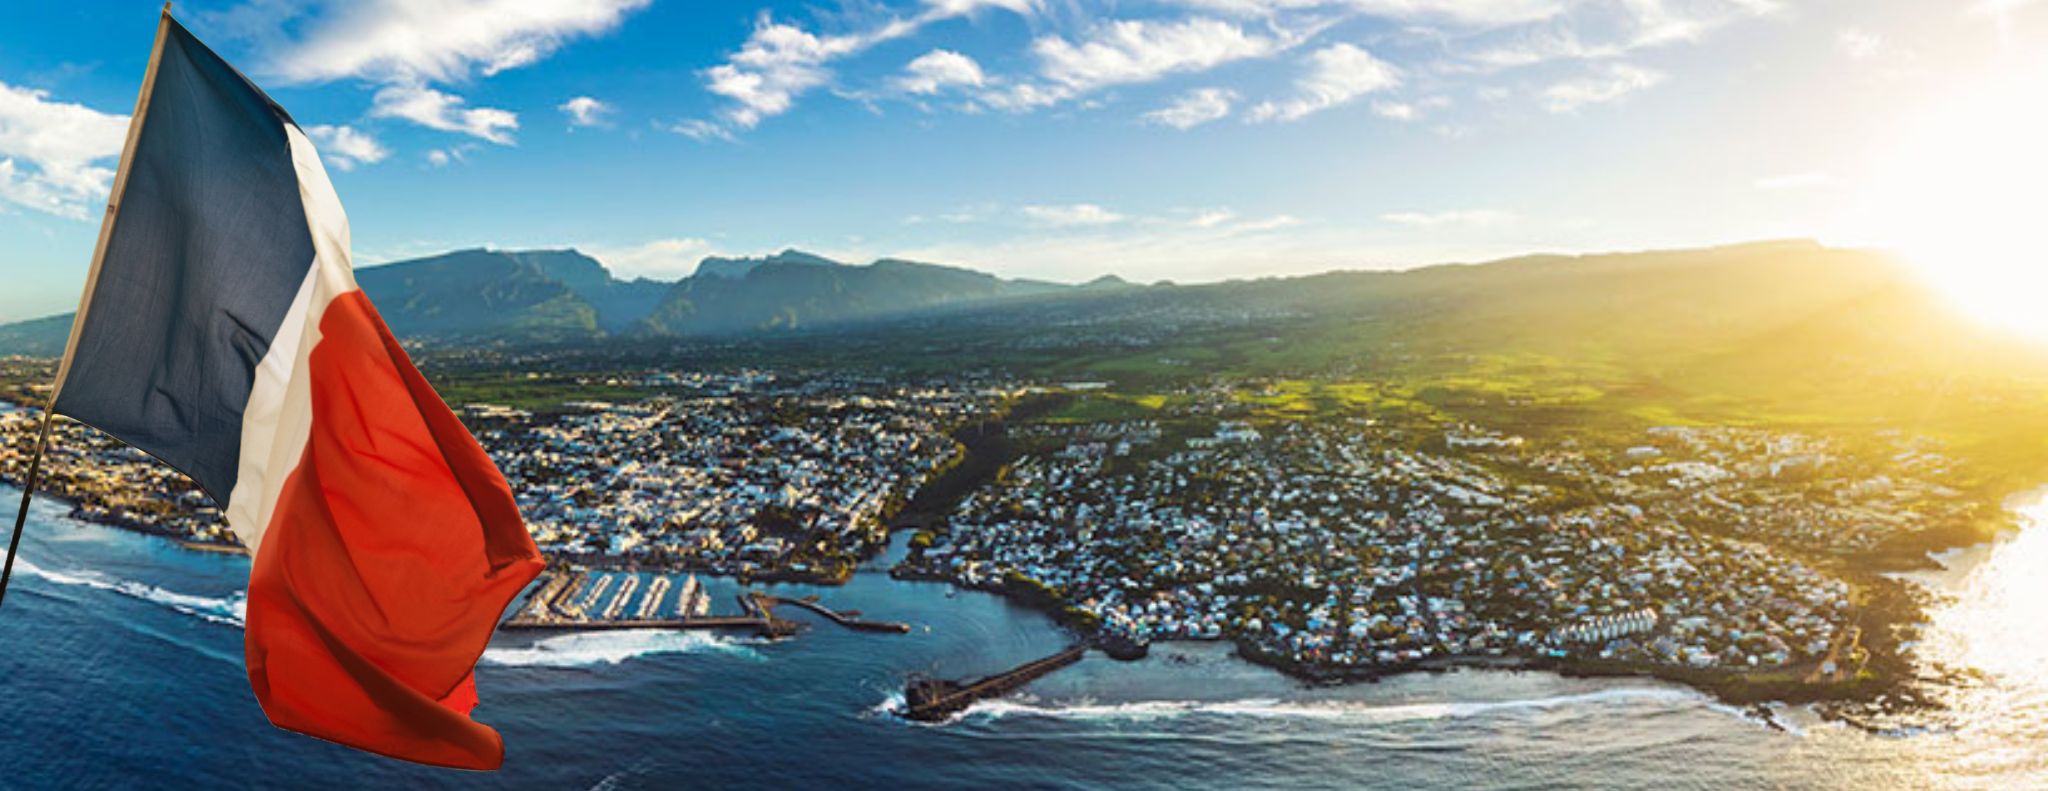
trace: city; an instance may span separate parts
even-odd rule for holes
[[[1694,685],[1730,700],[1867,700],[1893,690],[1919,616],[1883,561],[1899,541],[1933,524],[1978,525],[1988,509],[1942,482],[1957,466],[1928,441],[1880,431],[1856,444],[1792,432],[1710,426],[1652,427],[1616,442],[1539,442],[1465,422],[1390,410],[1378,417],[1273,411],[1275,393],[1303,384],[1220,380],[1139,399],[1107,391],[1102,383],[928,382],[906,387],[855,374],[788,375],[745,368],[726,372],[626,371],[602,379],[611,392],[644,391],[645,398],[612,402],[571,400],[541,411],[474,402],[459,409],[511,482],[534,539],[553,560],[581,567],[705,573],[746,580],[841,583],[897,529],[915,531],[897,575],[992,591],[1051,612],[1082,638],[1143,648],[1157,641],[1227,641],[1243,656],[1310,680],[1358,680],[1463,665],[1651,675]],[[194,548],[232,549],[232,539],[206,498],[154,460],[69,421],[61,423],[46,479],[85,519],[165,535]],[[905,506],[972,453],[953,434],[994,424],[1008,432],[998,468],[945,497],[938,518],[900,519]],[[18,479],[34,412],[0,412],[0,475]]]

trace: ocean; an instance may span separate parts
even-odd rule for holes
[[[1802,708],[1779,711],[1783,731],[1680,687],[1639,680],[1573,680],[1538,672],[1464,671],[1340,687],[1307,687],[1234,658],[1223,644],[1172,644],[1133,664],[1092,656],[1006,699],[981,703],[949,724],[910,724],[888,713],[908,672],[976,676],[1059,650],[1068,638],[1044,617],[981,593],[889,579],[878,562],[842,587],[772,586],[780,596],[820,595],[829,606],[915,624],[911,635],[853,633],[819,622],[796,639],[777,642],[671,631],[499,636],[477,672],[483,702],[474,715],[504,733],[509,757],[499,773],[471,773],[415,767],[274,729],[261,715],[244,676],[240,627],[247,558],[185,550],[168,541],[70,520],[62,503],[37,503],[0,625],[0,787],[583,788],[1292,788],[2048,788],[2048,527],[2048,508],[2033,506],[2034,527],[1993,545],[1948,554],[1949,571],[1921,576],[1947,597],[1921,650],[1930,660],[1967,661],[1978,673],[1951,691],[1952,715],[1898,724],[1883,736],[1824,721]],[[735,583],[708,579],[718,609],[731,609]],[[19,491],[0,485],[0,502],[15,503]]]

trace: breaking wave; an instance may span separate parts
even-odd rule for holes
[[[657,654],[686,653],[724,653],[754,659],[763,658],[748,643],[694,631],[637,629],[579,632],[549,637],[522,646],[494,645],[485,651],[480,662],[486,664],[517,667],[580,667],[620,664],[630,659]]]
[[[16,562],[17,568],[43,580],[60,585],[84,587],[108,591],[157,605],[207,621],[237,628],[243,627],[246,621],[246,592],[238,591],[224,598],[207,597],[176,592],[135,581],[110,578],[93,571],[57,571],[43,568],[18,555]]]
[[[1026,717],[1110,721],[1141,721],[1193,716],[1312,720],[1364,724],[1384,724],[1507,715],[1575,707],[1640,703],[1699,704],[1706,698],[1686,689],[1622,688],[1523,700],[1381,704],[1372,704],[1350,701],[1285,701],[1277,699],[1253,699],[1214,701],[1143,701],[1119,703],[1049,703],[1022,697],[979,701],[965,711],[965,717],[991,719]]]

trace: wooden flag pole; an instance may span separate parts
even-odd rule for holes
[[[36,446],[22,493],[22,500],[7,548],[4,564],[0,564],[0,602],[3,602],[34,491],[39,482],[40,467],[47,450],[54,420],[57,397],[67,376],[104,259],[128,178],[133,157],[153,89],[169,24],[171,3],[167,1],[163,6],[152,50],[130,124],[81,300],[51,392],[43,413]]]

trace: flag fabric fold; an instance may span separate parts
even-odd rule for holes
[[[504,609],[543,566],[501,472],[417,370],[353,279],[347,219],[312,143],[283,109],[165,14],[85,296],[58,377],[55,411],[101,429],[186,473],[224,509],[229,525],[253,555],[244,643],[250,683],[267,716],[280,727],[401,759],[450,767],[493,769],[503,762],[500,735],[469,717],[477,702],[473,670]]]

